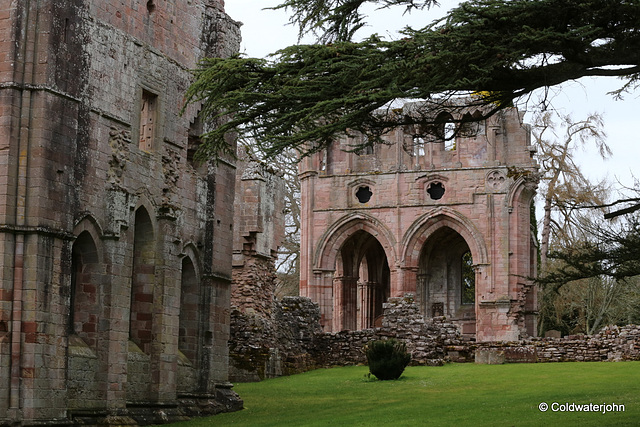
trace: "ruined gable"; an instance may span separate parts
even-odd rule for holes
[[[454,134],[451,125],[463,121],[465,113],[471,116],[481,113],[457,106],[450,114],[445,113],[428,132],[418,126],[398,127],[384,136],[387,143],[353,151],[367,141],[357,135],[350,135],[336,141],[328,148],[303,160],[301,164],[302,207],[301,256],[301,294],[320,304],[323,326],[326,331],[355,330],[378,326],[382,319],[383,305],[389,297],[399,297],[408,292],[415,294],[423,316],[445,316],[458,325],[463,333],[484,340],[506,340],[535,334],[536,295],[534,286],[525,278],[534,275],[535,258],[529,211],[536,186],[536,168],[528,130],[515,108],[506,109],[487,120],[466,123],[465,128]],[[406,104],[401,114],[412,114],[421,104]]]

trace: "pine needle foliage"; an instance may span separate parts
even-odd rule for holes
[[[350,41],[352,30],[362,23],[357,10],[364,0],[289,0],[280,5],[294,10],[292,20],[305,28],[333,31],[332,42],[288,46],[264,60],[239,56],[204,59],[195,73],[195,81],[187,93],[187,103],[203,103],[201,113],[206,122],[219,124],[203,136],[202,155],[210,157],[229,150],[226,138],[235,133],[252,137],[266,146],[267,153],[276,154],[292,148],[305,155],[321,150],[337,138],[355,132],[366,135],[371,144],[382,142],[382,135],[401,124],[430,125],[437,114],[400,115],[391,107],[394,101],[412,99],[426,100],[427,109],[445,108],[449,98],[478,93],[473,102],[486,108],[481,120],[537,89],[588,76],[618,76],[624,79],[620,91],[636,89],[640,75],[640,0],[471,0],[450,11],[447,16],[420,29],[404,28],[401,39],[388,41],[376,34],[358,42]],[[412,0],[368,0],[383,7],[392,4],[416,8],[428,6],[433,2]]]
[[[366,346],[365,350],[370,372],[380,380],[394,380],[400,377],[411,360],[411,355],[407,352],[405,343],[392,339],[387,340],[381,340],[373,341]]]
[[[438,5],[438,1],[432,0],[286,0],[274,9],[284,9],[292,11],[290,22],[298,26],[300,37],[309,33],[315,34],[321,43],[352,40],[355,33],[366,24],[365,18],[360,9],[366,4],[370,3],[378,5],[380,9],[396,6],[405,6],[408,13],[414,10],[420,10]]]
[[[584,226],[593,237],[580,243],[550,252],[549,257],[555,261],[556,266],[535,280],[539,285],[556,289],[572,281],[597,277],[607,277],[616,281],[620,281],[640,275],[640,217],[634,215],[618,228],[612,227],[608,224],[600,224],[589,226]]]

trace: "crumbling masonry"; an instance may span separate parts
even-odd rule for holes
[[[233,410],[242,406],[228,382],[228,349],[233,207],[235,165],[224,160],[216,165],[201,164],[192,159],[202,128],[195,105],[179,114],[191,78],[190,71],[203,56],[228,56],[239,49],[239,25],[225,14],[223,0],[0,0],[0,425],[67,424],[74,422],[109,424],[160,423],[198,414]]]
[[[482,112],[452,102],[450,113],[442,112],[435,118],[436,125],[428,132],[418,126],[400,126],[384,136],[388,144],[352,151],[365,142],[362,136],[351,136],[335,141],[328,149],[303,159],[300,166],[301,188],[301,272],[300,293],[320,305],[322,325],[325,331],[357,330],[380,326],[385,301],[412,292],[425,318],[445,316],[459,326],[464,334],[475,337],[479,341],[510,340],[536,335],[536,291],[529,279],[535,272],[534,238],[530,224],[530,208],[537,184],[535,163],[528,128],[521,123],[521,114],[514,108],[507,109],[486,120],[470,122],[455,135],[452,130],[456,123],[465,122],[465,116],[481,118]],[[421,104],[408,103],[397,114],[410,115],[421,109]]]
[[[441,120],[443,138],[429,136],[418,127],[400,127],[387,136],[389,144],[350,153],[363,139],[338,140],[327,150],[303,159],[300,166],[302,192],[301,297],[274,301],[274,272],[268,268],[278,244],[278,219],[275,215],[254,217],[248,213],[274,212],[273,178],[257,165],[247,169],[237,187],[246,215],[238,216],[234,255],[234,286],[230,352],[230,375],[233,380],[248,381],[304,371],[315,367],[364,362],[362,348],[369,340],[392,336],[406,340],[416,363],[437,364],[445,360],[469,361],[473,358],[475,342],[511,341],[536,334],[536,291],[529,278],[535,271],[534,237],[530,225],[530,208],[536,185],[536,165],[527,127],[521,123],[521,115],[511,108],[488,120],[472,124],[450,141],[446,141],[447,118]],[[478,113],[458,104],[455,109],[461,115]],[[417,104],[407,104],[404,108],[409,115]]]

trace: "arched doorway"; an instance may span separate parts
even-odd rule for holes
[[[349,237],[341,246],[336,263],[336,267],[333,286],[334,294],[334,305],[333,330],[359,330],[379,326],[383,312],[383,303],[388,299],[390,292],[390,271],[388,261],[383,247],[375,237],[366,231],[360,230]]]
[[[451,228],[445,226],[435,231],[425,242],[420,255],[417,282],[417,296],[423,314],[428,317],[445,316],[449,320],[461,325],[463,334],[475,334],[475,277],[474,264],[469,245],[459,233]]]

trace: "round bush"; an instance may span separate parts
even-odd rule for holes
[[[402,374],[405,368],[411,360],[411,355],[407,352],[405,344],[394,339],[373,341],[368,344],[365,349],[370,372],[380,380],[389,380],[398,379]]]

